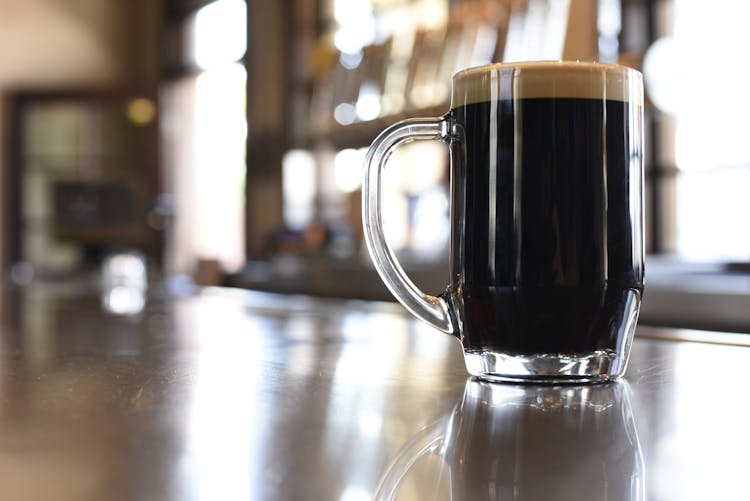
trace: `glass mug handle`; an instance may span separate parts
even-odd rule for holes
[[[390,291],[411,313],[445,333],[457,335],[457,329],[447,301],[441,297],[429,295],[418,289],[405,273],[397,260],[393,251],[386,241],[382,225],[381,196],[382,170],[390,155],[396,147],[417,140],[437,140],[446,141],[450,136],[450,125],[448,117],[408,119],[397,123],[383,131],[372,143],[365,158],[364,167],[362,206],[364,236],[367,247],[375,268]]]

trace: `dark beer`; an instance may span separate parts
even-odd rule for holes
[[[570,354],[606,353],[617,349],[625,334],[621,329],[638,303],[643,290],[642,242],[635,241],[642,232],[640,197],[640,137],[633,137],[633,107],[625,100],[578,97],[517,97],[455,104],[450,113],[454,126],[451,140],[452,170],[452,212],[451,297],[466,352],[497,352],[522,355],[545,353]]]

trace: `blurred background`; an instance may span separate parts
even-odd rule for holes
[[[460,68],[498,61],[567,59],[618,62],[642,70],[646,85],[646,203],[647,287],[641,321],[656,324],[750,332],[750,140],[750,101],[745,97],[750,67],[742,62],[750,45],[750,33],[743,24],[750,14],[750,6],[737,1],[647,0],[280,0],[271,2],[223,0],[0,0],[0,199],[2,204],[0,270],[8,288],[26,288],[39,284],[105,288],[112,293],[104,303],[117,312],[139,311],[147,291],[187,294],[194,286],[219,285],[327,296],[390,300],[363,248],[359,208],[361,163],[367,146],[385,126],[405,117],[441,115],[447,111],[450,75]],[[397,150],[387,169],[384,214],[387,237],[415,282],[429,292],[440,292],[447,283],[448,203],[448,160],[445,145],[417,143]]]

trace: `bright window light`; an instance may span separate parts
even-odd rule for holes
[[[207,69],[220,65],[235,62],[242,58],[246,50],[247,31],[246,24],[246,3],[242,0],[218,0],[198,10],[195,17],[194,34],[194,52],[195,62],[200,68]]]
[[[352,103],[345,102],[347,103],[341,103],[336,106],[334,110],[334,117],[336,121],[342,125],[349,125],[355,122],[356,116],[356,106]]]
[[[750,257],[750,234],[747,230],[746,217],[750,208],[746,194],[750,173],[750,124],[746,118],[750,112],[746,84],[750,77],[750,66],[743,63],[750,40],[750,32],[746,27],[746,20],[750,14],[750,3],[731,0],[717,0],[711,4],[711,15],[707,16],[705,8],[689,0],[677,0],[675,4],[674,35],[659,40],[648,50],[644,64],[644,74],[648,92],[656,106],[675,117],[675,164],[681,172],[676,181],[676,251],[682,258],[701,261],[746,260]]]
[[[554,60],[562,58],[570,8],[570,0],[561,0],[550,2],[542,0],[530,0],[525,8],[520,4],[512,8],[509,23],[503,61],[546,60]]]
[[[200,255],[218,258],[229,272],[239,268],[244,263],[244,202],[246,121],[244,112],[246,73],[243,66],[238,63],[204,72],[198,78],[196,87],[195,136],[196,172],[195,191],[198,195],[194,201],[197,207],[194,225],[195,244]]]
[[[340,27],[334,35],[334,43],[341,52],[348,53],[358,53],[364,47],[374,42],[376,35],[376,23],[370,0],[336,0],[334,4],[334,16]]]
[[[374,82],[368,81],[362,84],[356,105],[356,113],[358,118],[364,121],[376,119],[380,114],[381,109],[380,100],[380,89]]]
[[[350,193],[360,188],[363,162],[366,154],[366,149],[344,149],[336,154],[334,163],[335,183],[337,187],[341,192]]]
[[[316,176],[317,168],[315,157],[312,152],[304,150],[290,150],[285,155],[282,161],[283,197],[285,226],[300,230],[313,222],[315,196],[317,188]]]
[[[438,188],[432,190],[422,194],[417,198],[414,204],[413,243],[414,250],[425,255],[436,256],[447,248],[450,230],[449,225],[449,199],[446,191]]]

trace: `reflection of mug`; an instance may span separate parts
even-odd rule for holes
[[[574,381],[602,381],[623,375],[637,319],[643,287],[642,144],[642,80],[639,72],[622,66],[593,63],[539,62],[491,65],[462,71],[453,76],[451,111],[441,118],[405,120],[385,131],[373,143],[366,158],[363,194],[363,218],[367,245],[378,272],[394,295],[414,314],[462,340],[467,368],[471,374],[487,380]],[[380,207],[380,179],[382,167],[394,147],[418,139],[437,139],[449,142],[451,162],[451,258],[449,287],[441,297],[426,295],[409,281],[383,238]]]
[[[411,440],[400,452],[381,477],[375,498],[382,501],[399,499],[399,493],[407,484],[422,493],[421,499],[492,500],[498,499],[531,500],[602,500],[633,501],[645,499],[644,464],[633,417],[626,383],[614,383],[598,386],[499,386],[470,378],[466,385],[463,397],[451,414]],[[440,459],[438,470],[417,472],[419,463],[437,455]]]

